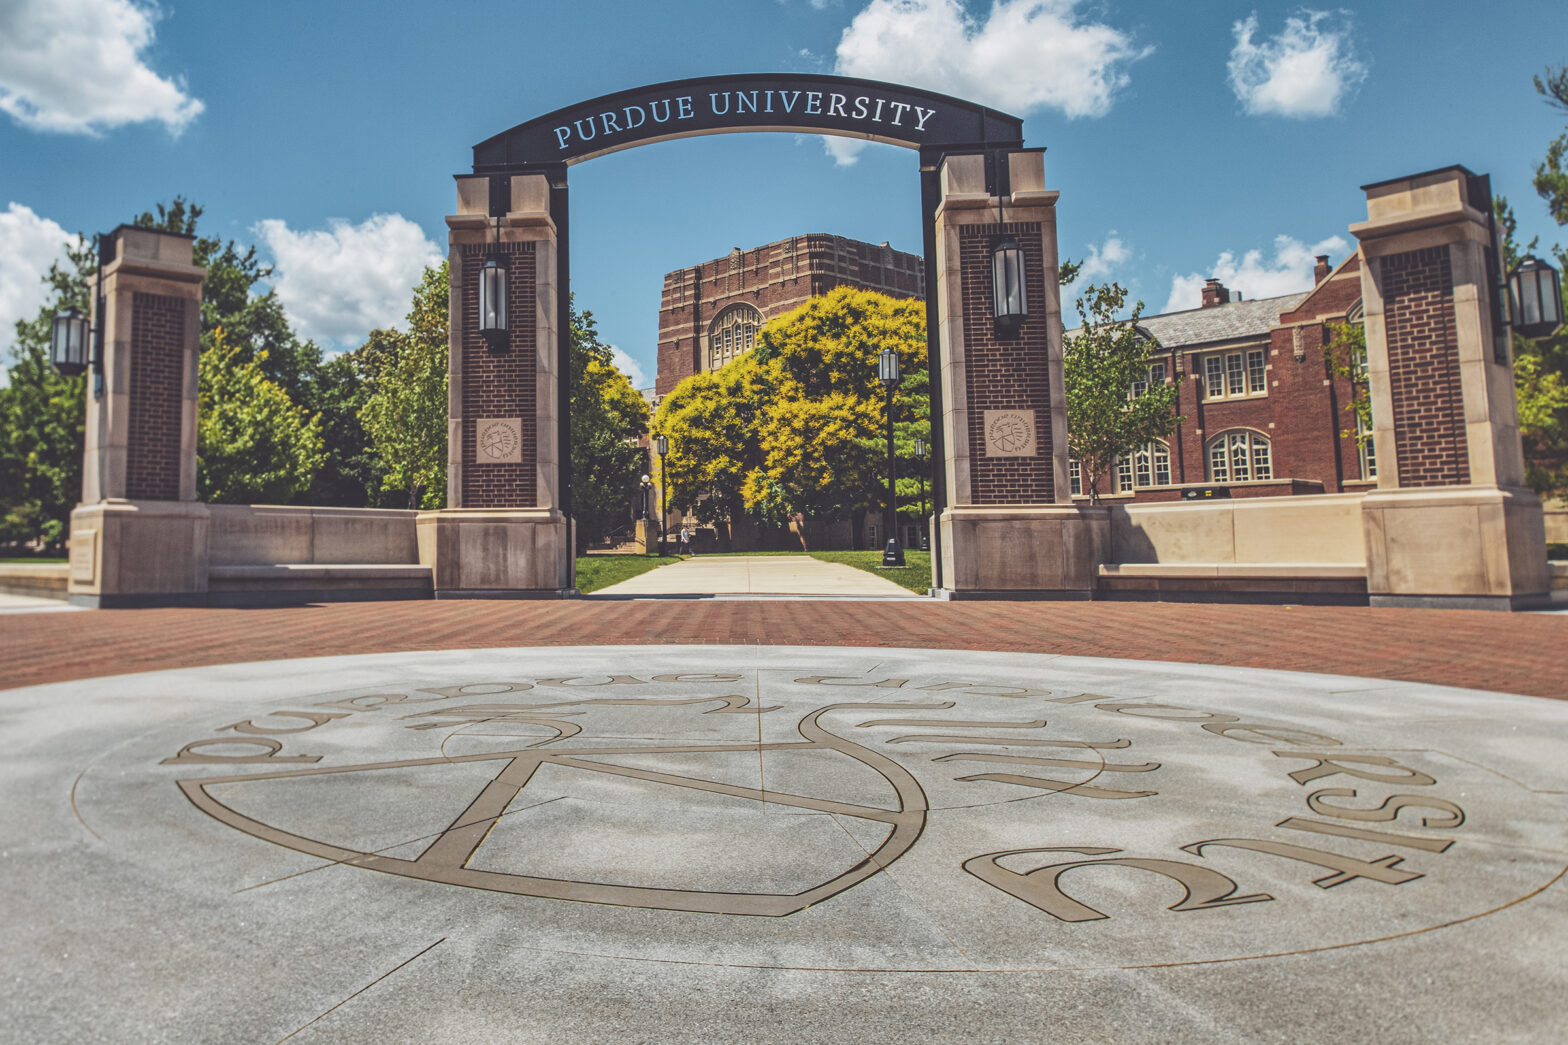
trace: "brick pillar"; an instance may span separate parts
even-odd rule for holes
[[[559,494],[558,335],[559,242],[557,225],[551,214],[551,187],[545,175],[533,174],[496,179],[510,197],[492,206],[490,176],[459,177],[457,213],[447,218],[450,246],[448,508],[418,515],[420,561],[433,567],[436,597],[552,597],[569,592],[572,548]],[[508,333],[504,347],[491,348],[477,331],[479,271],[492,252],[501,255],[507,270]]]
[[[1351,227],[1366,262],[1361,275],[1379,488],[1362,502],[1371,604],[1509,609],[1542,603],[1550,596],[1540,500],[1525,487],[1509,339],[1493,306],[1498,272],[1493,243],[1489,179],[1458,166],[1366,186],[1369,220]]]
[[[943,597],[1091,597],[1109,540],[1108,510],[1074,508],[1068,491],[1066,421],[1062,367],[1062,334],[1055,206],[1059,193],[1045,189],[1042,151],[1022,150],[1008,153],[946,156],[940,170],[941,200],[936,212],[942,391],[947,507],[941,512]],[[993,315],[992,246],[1004,234],[1015,238],[1024,252],[1027,317],[1016,330],[999,329]]]
[[[73,603],[95,606],[205,604],[207,581],[207,509],[195,502],[197,393],[201,296],[205,270],[192,264],[193,237],[120,225],[105,241],[102,260],[102,298],[94,309],[94,327],[102,325],[102,375],[89,374],[82,503],[71,515],[70,592]]]

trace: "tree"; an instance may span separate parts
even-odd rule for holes
[[[629,499],[647,465],[647,453],[637,442],[648,429],[648,406],[627,377],[612,364],[610,347],[600,340],[592,313],[572,308],[570,319],[570,408],[572,503],[579,553],[610,534],[626,518]]]
[[[670,452],[664,464],[666,471],[659,479],[670,504],[701,523],[718,526],[729,524],[747,511],[747,482],[760,475],[761,456],[754,424],[763,374],[753,353],[748,353],[716,372],[700,372],[682,382],[663,399],[651,427],[670,439]],[[761,486],[751,497],[757,518],[779,525],[787,514],[773,492]]]
[[[85,428],[86,376],[67,378],[55,373],[48,358],[53,314],[69,307],[90,312],[90,278],[97,268],[96,245],[81,236],[66,245],[66,264],[53,264],[43,280],[49,295],[33,320],[17,322],[6,388],[0,388],[0,540],[39,541],[48,546],[59,546],[68,530],[69,513],[81,497],[83,443]]]
[[[383,490],[407,492],[407,507],[432,509],[444,506],[446,497],[448,344],[447,340],[448,262],[425,270],[407,317],[409,332],[376,329],[354,354],[367,390],[358,415],[379,462]]]
[[[1175,413],[1180,375],[1172,385],[1149,384],[1146,393],[1132,396],[1134,382],[1148,382],[1150,357],[1158,347],[1156,340],[1143,337],[1136,327],[1144,305],[1139,300],[1127,321],[1115,318],[1125,303],[1126,291],[1114,283],[1106,285],[1089,285],[1076,303],[1081,321],[1080,331],[1064,341],[1064,378],[1070,453],[1076,458],[1092,505],[1099,502],[1098,480],[1115,466],[1116,460],[1148,442],[1168,436],[1183,419]]]
[[[915,418],[911,409],[917,389],[927,394],[925,412],[929,413],[925,308],[919,299],[901,299],[840,286],[764,326],[757,351],[758,387],[768,395],[757,405],[754,426],[762,460],[743,488],[746,508],[754,513],[800,515],[808,519],[852,519],[856,535],[866,512],[882,505],[886,481],[886,393],[877,378],[877,357],[885,347],[897,351],[905,381],[894,391],[894,420]],[[906,430],[907,456],[919,424]]]
[[[1568,129],[1548,145],[1546,156],[1535,172],[1534,186],[1541,197],[1546,200],[1553,219],[1560,225],[1568,225],[1568,159]],[[1547,67],[1545,75],[1532,77],[1535,90],[1553,107],[1568,113],[1568,65],[1555,68]]]
[[[1527,486],[1543,497],[1568,497],[1568,327],[1541,338],[1532,339],[1513,333],[1514,378],[1521,439],[1525,460]],[[1533,252],[1539,239],[1535,238],[1521,247],[1516,241],[1517,220],[1505,197],[1495,197],[1493,205],[1502,244],[1503,261],[1511,272],[1527,253]],[[1566,260],[1562,251],[1557,250],[1559,266]]]
[[[210,349],[203,353],[199,370],[197,472],[199,498],[212,503],[287,503],[295,494],[307,488],[324,458],[319,418],[308,415],[263,371],[264,356],[245,360],[242,348],[229,344],[221,328],[213,333]]]

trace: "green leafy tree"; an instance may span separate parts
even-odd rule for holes
[[[592,312],[573,308],[570,319],[570,416],[572,483],[572,509],[576,525],[578,553],[602,539],[626,521],[629,502],[648,463],[647,453],[638,443],[639,437],[648,431],[648,406],[627,377],[613,365],[611,348],[600,340]]]
[[[1534,340],[1513,333],[1514,378],[1521,437],[1526,467],[1526,484],[1541,497],[1568,497],[1568,388],[1568,327]],[[1521,246],[1516,242],[1517,220],[1506,198],[1496,197],[1493,202],[1505,263],[1511,272],[1526,254],[1535,252],[1538,237]],[[1560,267],[1568,260],[1560,249],[1555,251]]]
[[[1064,372],[1069,450],[1078,461],[1091,504],[1099,503],[1098,481],[1114,466],[1116,460],[1152,440],[1167,437],[1183,419],[1176,412],[1178,385],[1150,384],[1146,393],[1132,398],[1133,383],[1148,381],[1150,358],[1159,345],[1152,339],[1144,339],[1136,329],[1144,304],[1139,300],[1127,320],[1116,318],[1126,302],[1126,290],[1115,284],[1088,286],[1076,303],[1082,324],[1078,332],[1064,341]]]
[[[1546,202],[1553,219],[1560,225],[1568,225],[1568,128],[1549,144],[1545,158],[1537,168],[1534,180],[1536,191]],[[1568,65],[1555,68],[1548,67],[1544,75],[1532,78],[1535,89],[1551,106],[1568,114]]]
[[[203,353],[199,370],[197,472],[198,496],[211,503],[284,503],[309,486],[324,457],[319,418],[307,415],[263,369],[264,358],[244,358],[244,349],[228,343],[221,328],[213,333],[210,347]]]
[[[54,263],[42,281],[47,289],[44,303],[32,320],[18,321],[7,370],[8,385],[0,390],[0,540],[35,541],[58,548],[68,530],[69,514],[81,496],[86,376],[66,378],[55,373],[48,358],[53,315],[71,306],[87,314],[90,310],[89,281],[97,266],[96,246],[80,236],[66,245],[66,263]]]
[[[383,490],[406,492],[406,507],[431,509],[443,507],[446,498],[448,341],[447,337],[448,265],[445,261],[439,267],[427,268],[415,290],[406,332],[375,329],[353,356],[366,385],[358,415],[377,459]]]

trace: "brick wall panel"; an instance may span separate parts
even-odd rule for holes
[[[1407,487],[1458,485],[1469,483],[1467,436],[1464,427],[1451,268],[1448,245],[1384,257],[1380,263],[1390,374],[1392,408],[1400,486]]]
[[[134,293],[132,304],[126,497],[137,500],[179,500],[180,460],[187,302],[179,297]]]
[[[476,245],[461,247],[463,328],[462,377],[462,505],[467,508],[537,507],[537,317],[532,306],[536,298],[536,256],[534,243],[501,244],[508,270],[509,348],[505,354],[493,354],[478,331],[478,275],[492,246]],[[475,463],[478,419],[521,417],[522,463]]]
[[[1050,420],[1051,410],[1042,259],[1028,248],[1040,242],[1041,228],[1038,223],[1010,223],[966,226],[959,228],[960,272],[966,359],[965,371],[971,470],[971,502],[978,505],[1045,504],[1055,500]],[[1031,312],[1014,337],[1003,339],[996,337],[993,304],[991,248],[993,237],[1010,233],[1026,246],[1026,294]],[[985,457],[984,411],[988,409],[1031,409],[1035,411],[1036,453],[1034,457]]]

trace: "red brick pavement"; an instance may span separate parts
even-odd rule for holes
[[[970,649],[1180,661],[1400,679],[1568,699],[1568,616],[1449,611],[1147,603],[941,603],[929,601],[581,601],[560,602],[460,601],[346,603],[267,609],[173,609],[0,615],[0,688],[163,669],[259,660],[400,651],[523,646],[637,644],[757,644]]]

